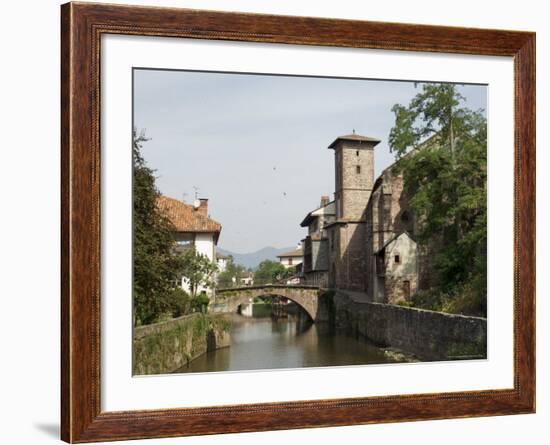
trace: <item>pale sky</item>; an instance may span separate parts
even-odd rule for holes
[[[307,233],[299,224],[308,212],[318,207],[321,194],[333,198],[334,180],[333,150],[326,148],[335,138],[352,132],[381,139],[381,143],[375,148],[375,176],[395,160],[386,143],[395,118],[390,108],[396,103],[405,105],[421,90],[411,82],[323,78],[149,70],[137,69],[134,73],[134,124],[138,130],[145,129],[150,140],[144,144],[143,154],[149,166],[156,170],[158,189],[165,195],[192,203],[197,188],[199,197],[209,199],[209,214],[223,226],[218,246],[234,252],[245,253],[269,246],[282,247],[296,245]],[[458,88],[466,98],[466,105],[474,110],[486,108],[486,86],[462,85]]]

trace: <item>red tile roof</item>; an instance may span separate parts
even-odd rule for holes
[[[156,202],[158,206],[167,216],[178,232],[201,233],[213,233],[219,235],[222,228],[221,224],[205,215],[201,211],[196,209],[192,206],[178,200],[161,195]]]

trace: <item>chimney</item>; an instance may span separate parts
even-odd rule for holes
[[[200,198],[199,200],[200,204],[198,208],[196,210],[202,215],[206,217],[208,217],[208,199],[206,198]]]
[[[329,202],[329,196],[321,196],[320,207],[325,207]]]

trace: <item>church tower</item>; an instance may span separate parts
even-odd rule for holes
[[[381,140],[361,135],[354,133],[338,137],[328,146],[335,151],[335,193],[336,221],[328,228],[330,247],[329,264],[329,285],[336,288],[362,291],[366,291],[366,227],[365,212],[374,184],[374,148]]]
[[[355,133],[339,137],[328,147],[335,150],[335,194],[337,219],[357,221],[362,219],[369,198],[373,187],[374,179],[374,148],[381,140],[365,136],[359,135]]]

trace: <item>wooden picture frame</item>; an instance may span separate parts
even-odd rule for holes
[[[535,33],[328,19],[83,3],[68,3],[61,7],[61,103],[61,145],[62,153],[61,204],[61,438],[69,443],[315,427],[528,413],[535,412]],[[505,56],[514,57],[515,82],[514,305],[514,389],[324,400],[121,412],[102,412],[100,401],[100,217],[100,68],[101,38],[102,34],[117,34],[344,47]]]

